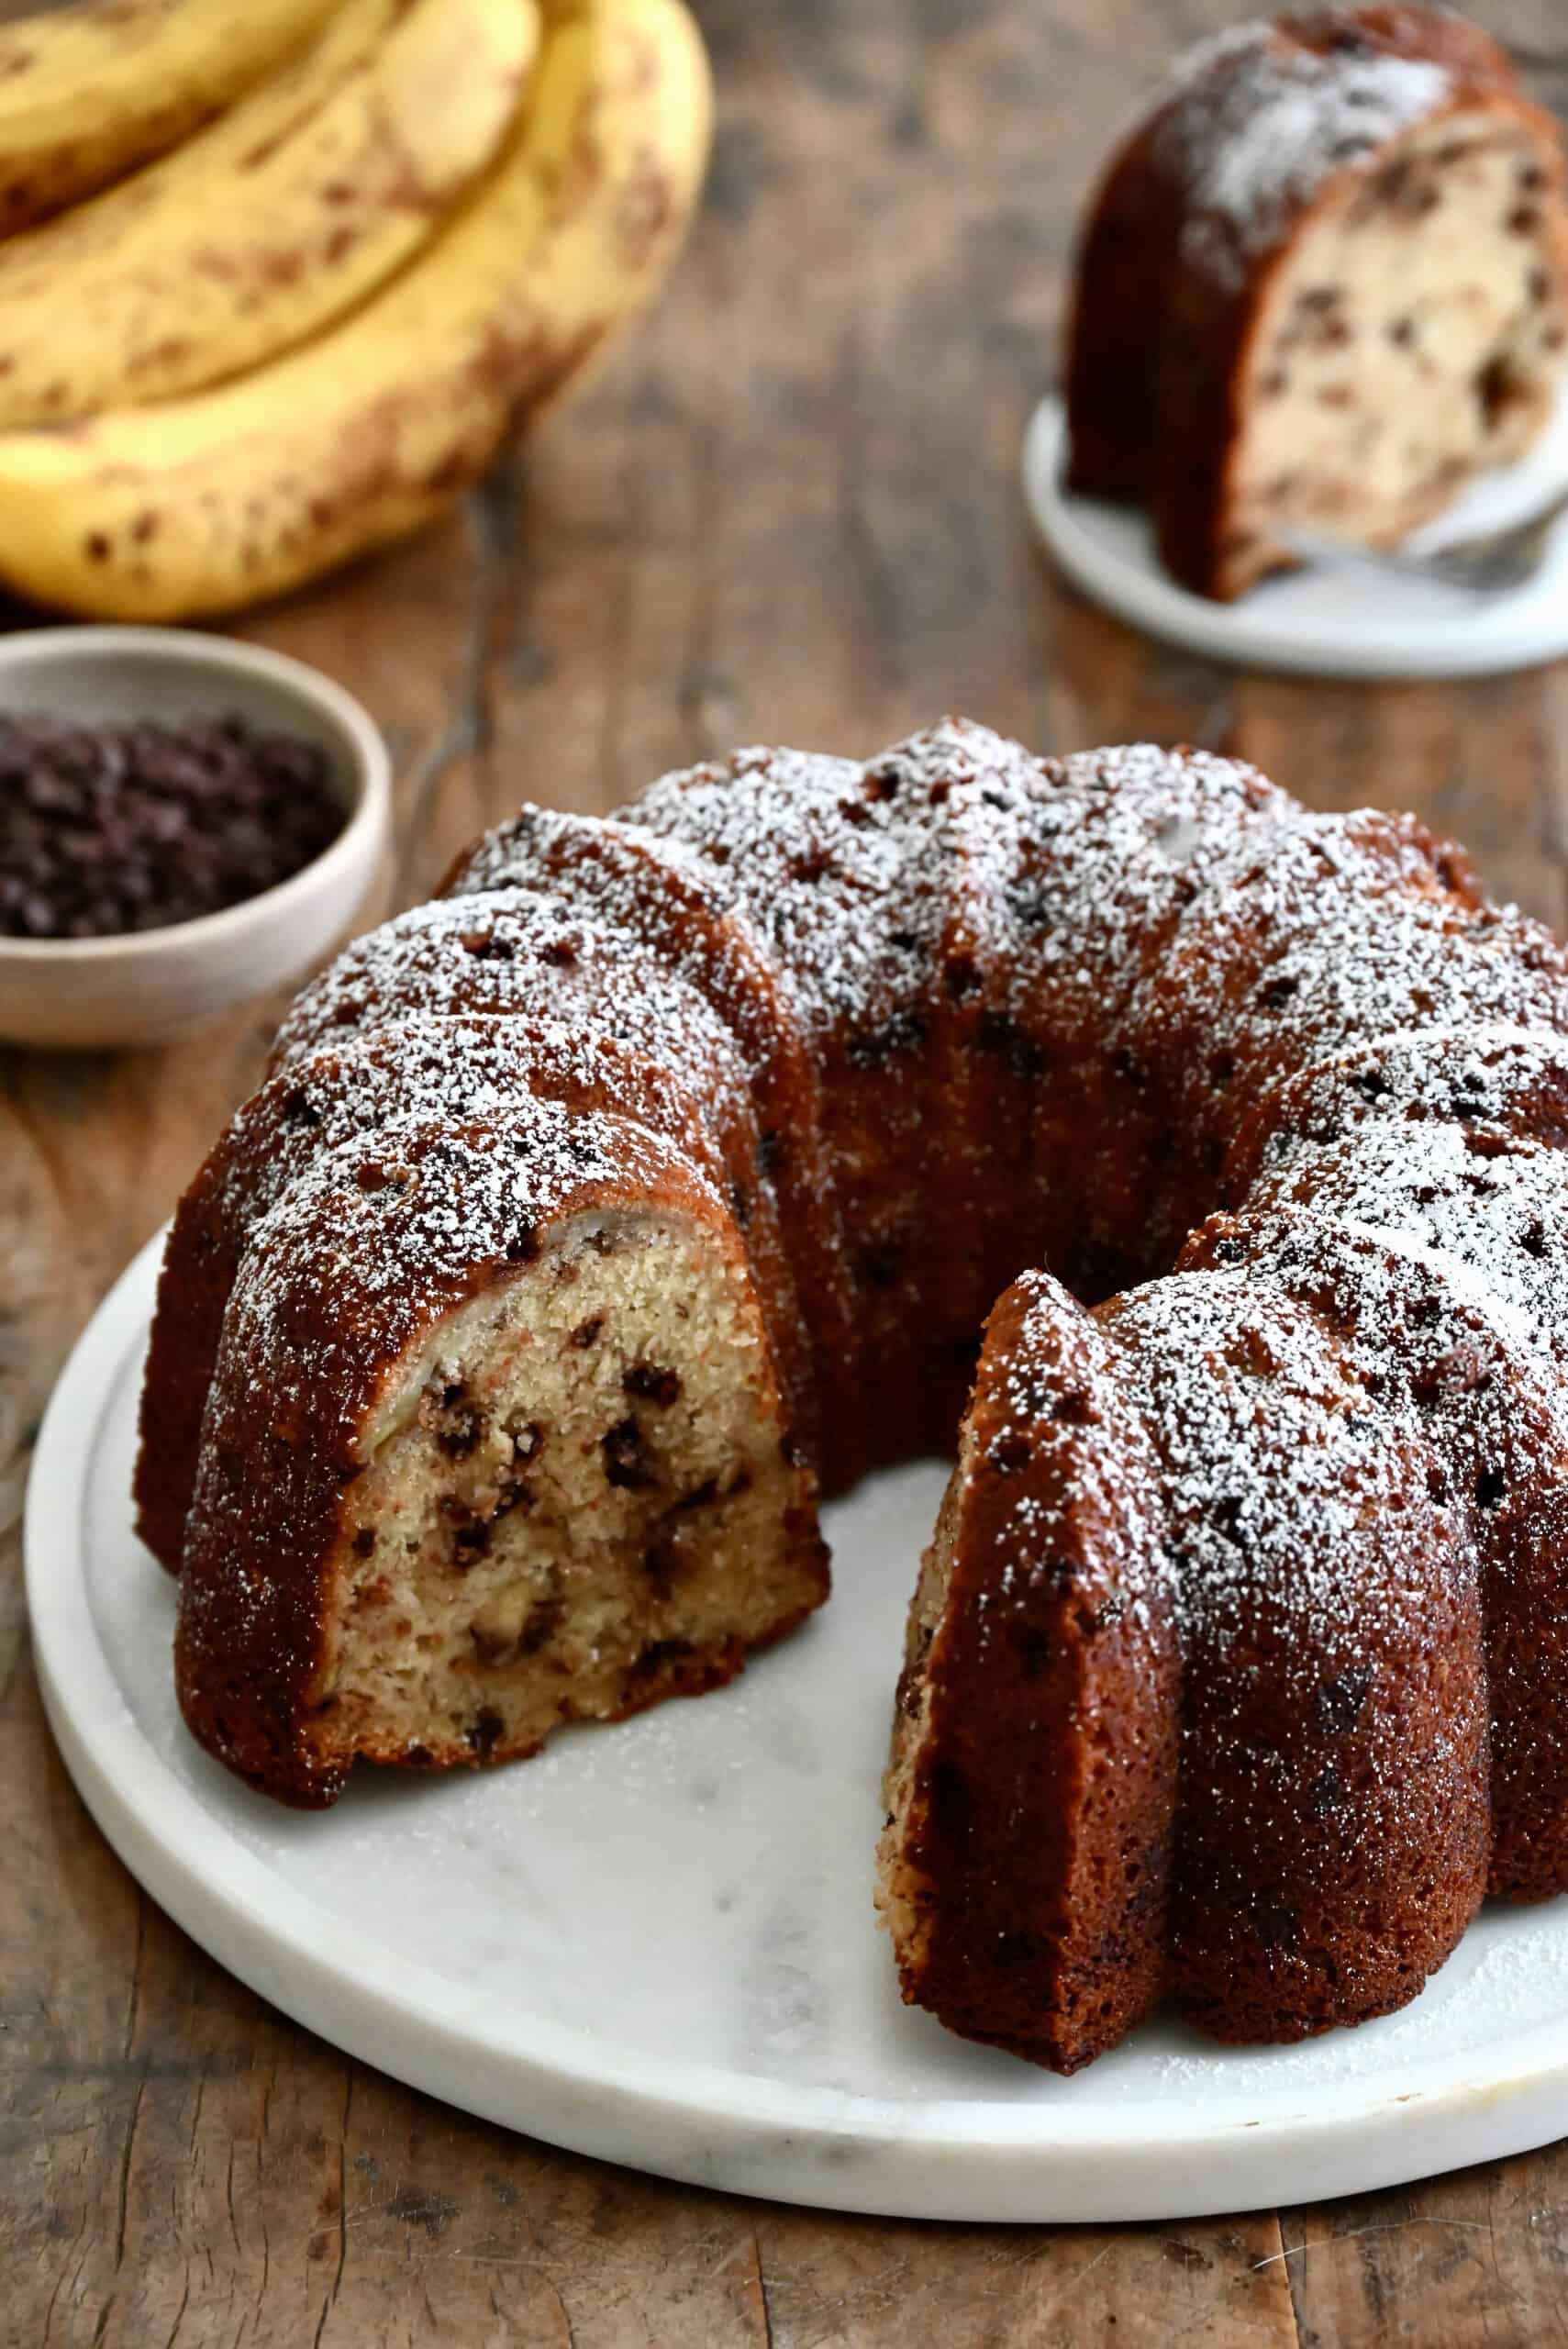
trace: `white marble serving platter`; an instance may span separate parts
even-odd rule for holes
[[[1219,2051],[1164,2020],[1069,2082],[961,2043],[900,2004],[870,1897],[878,1791],[906,1591],[940,1491],[942,1469],[929,1463],[874,1480],[829,1513],[838,1594],[819,1619],[726,1691],[611,1729],[566,1734],[533,1764],[438,1780],[365,1773],[328,1815],[293,1814],[247,1792],[195,1747],[180,1724],[170,1680],[172,1587],[132,1534],[128,1498],[139,1375],[155,1281],[157,1245],[135,1261],[83,1338],[55,1393],[38,1446],[26,1523],[28,1584],[39,1671],[57,1740],[91,1812],[127,1865],[188,1933],[255,1990],[343,2049],[466,2110],[556,2143],[704,2185],[867,2212],[997,2221],[1168,2219],[1362,2190],[1539,2144],[1568,2127],[1568,1905],[1487,1912],[1419,2001],[1396,2018],[1289,2050]]]
[[[1340,678],[1438,679],[1502,673],[1553,660],[1568,651],[1568,517],[1557,526],[1541,572],[1523,588],[1489,599],[1430,581],[1393,578],[1348,564],[1307,569],[1268,581],[1231,606],[1209,601],[1179,586],[1160,564],[1148,518],[1140,511],[1068,494],[1062,482],[1067,432],[1062,402],[1053,395],[1040,401],[1026,431],[1022,460],[1023,493],[1036,529],[1061,570],[1083,593],[1133,626],[1214,660],[1262,669]],[[1419,550],[1511,524],[1543,507],[1568,482],[1568,397],[1565,392],[1551,427],[1525,461],[1476,480],[1443,516],[1410,540]]]

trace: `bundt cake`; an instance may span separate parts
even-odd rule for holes
[[[1118,150],[1090,209],[1078,262],[1066,373],[1071,487],[1150,508],[1164,565],[1196,593],[1229,600],[1291,560],[1281,525],[1387,546],[1442,508],[1473,472],[1520,456],[1550,419],[1568,351],[1568,219],[1562,145],[1553,120],[1524,99],[1501,47],[1448,10],[1383,5],[1312,9],[1218,34],[1193,50]]]
[[[973,724],[948,720],[867,763],[757,749],[667,778],[608,821],[525,810],[460,860],[442,896],[357,941],[295,1004],[261,1090],[239,1112],[181,1206],[167,1250],[144,1393],[137,1500],[147,1542],[181,1575],[175,1677],[195,1735],[252,1786],[306,1806],[333,1800],[356,1757],[434,1767],[529,1753],[558,1721],[608,1717],[723,1679],[827,1595],[817,1495],[959,1436],[957,1463],[912,1606],[887,1787],[879,1893],[905,1993],[961,2032],[1067,2071],[1114,2043],[1162,1996],[1218,2038],[1282,2040],[1396,2008],[1444,1958],[1485,1892],[1529,1899],[1568,1888],[1568,953],[1536,923],[1485,901],[1464,856],[1405,817],[1312,815],[1240,762],[1145,746],[1041,762]]]

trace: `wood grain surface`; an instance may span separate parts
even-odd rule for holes
[[[243,632],[319,662],[361,695],[389,733],[399,776],[397,851],[373,913],[424,896],[458,844],[522,797],[600,810],[675,763],[756,738],[863,752],[951,707],[1054,750],[1138,735],[1235,748],[1317,806],[1407,805],[1468,839],[1492,885],[1560,924],[1568,917],[1568,671],[1465,685],[1371,689],[1242,676],[1140,641],[1054,586],[1030,548],[1014,482],[1021,424],[1051,370],[1073,217],[1104,141],[1172,45],[1245,13],[1229,0],[701,0],[722,99],[706,212],[668,299],[599,386],[440,527],[397,554],[252,618]],[[16,1526],[32,1436],[56,1368],[108,1282],[162,1219],[230,1105],[251,1085],[277,1006],[262,1004],[181,1050],[104,1059],[0,1059],[0,1758],[8,1816],[0,1890],[0,2335],[7,2344],[345,2349],[345,2344],[690,2349],[728,2342],[792,2349],[1201,2343],[1218,2349],[1538,2343],[1568,2338],[1568,2150],[1319,2208],[1159,2227],[995,2230],[829,2218],[673,2188],[516,2139],[403,2089],[292,2026],[213,1966],[137,1889],[87,1821],[48,1740],[28,1658]],[[1514,44],[1540,95],[1568,104],[1568,32],[1560,0],[1496,0],[1478,12]]]

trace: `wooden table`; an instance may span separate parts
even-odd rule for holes
[[[1014,484],[1020,425],[1050,371],[1073,214],[1103,140],[1170,45],[1243,12],[1230,0],[704,0],[723,105],[706,214],[668,300],[595,393],[421,541],[248,623],[245,633],[324,664],[362,696],[388,731],[400,777],[398,844],[382,907],[426,896],[457,845],[522,796],[601,810],[671,765],[755,738],[866,752],[945,708],[963,709],[1044,750],[1143,735],[1232,748],[1318,806],[1407,805],[1468,839],[1494,886],[1562,924],[1568,859],[1568,670],[1451,687],[1363,689],[1241,676],[1141,642],[1061,593],[1030,551]],[[9,1822],[0,1878],[0,2341],[127,2349],[417,2343],[873,2349],[917,2338],[945,2349],[1054,2344],[1532,2343],[1568,2335],[1568,2148],[1325,2207],[1152,2227],[994,2230],[825,2217],[673,2188],[510,2137],[398,2087],[293,2027],[216,1968],[141,1895],[92,1828],[51,1749],[28,1661],[16,1527],[31,1438],[56,1368],[109,1281],[163,1218],[228,1108],[252,1085],[276,1005],[262,1005],[183,1049],[110,1059],[0,1059],[0,1745]],[[1568,101],[1560,0],[1495,0],[1486,18],[1514,39],[1545,97]]]

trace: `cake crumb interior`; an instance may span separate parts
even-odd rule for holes
[[[695,1222],[624,1211],[568,1220],[533,1264],[443,1320],[399,1373],[371,1428],[332,1583],[330,1651],[315,1725],[324,1753],[433,1764],[508,1758],[533,1750],[558,1721],[618,1715],[679,1686],[702,1687],[729,1675],[746,1647],[785,1628],[822,1595],[815,1537],[801,1539],[791,1452],[763,1335],[743,1272]]]

